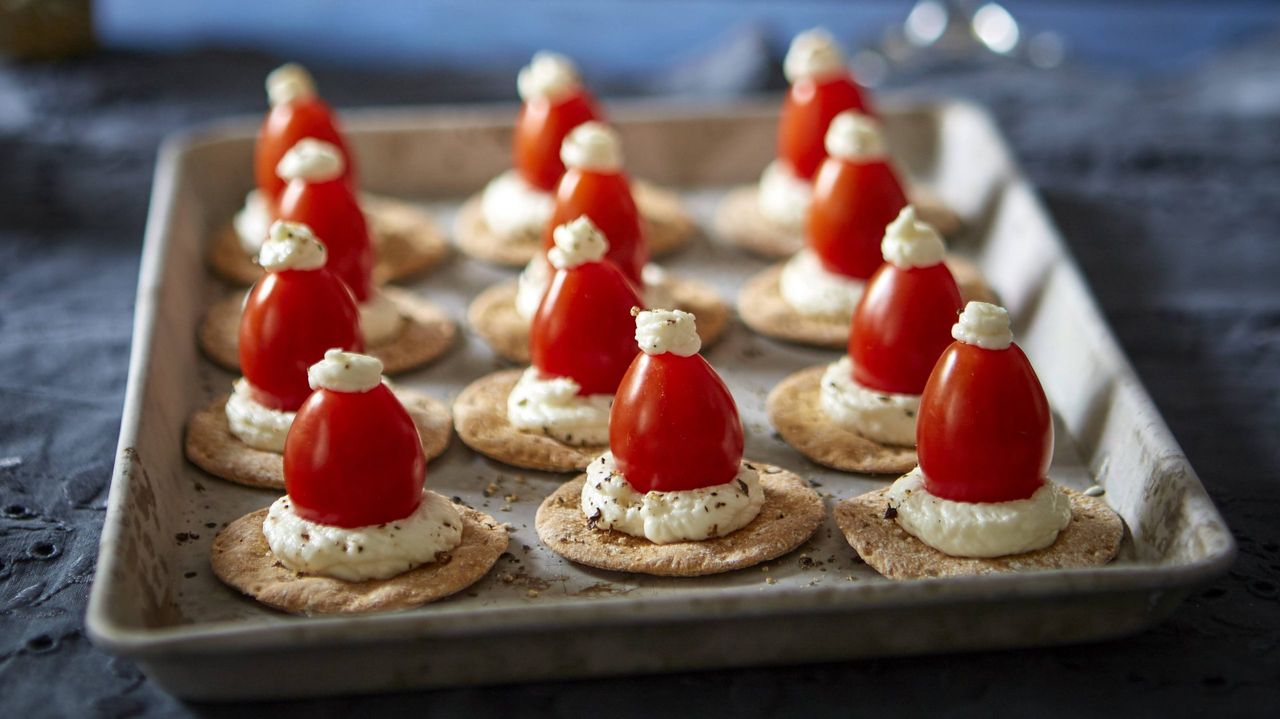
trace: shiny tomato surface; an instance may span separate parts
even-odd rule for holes
[[[698,354],[687,357],[667,353],[659,355],[639,354],[620,384],[610,418],[610,446],[620,471],[634,490],[641,492],[687,490],[726,483],[734,478],[739,470],[744,446],[743,428],[736,405],[727,387],[707,362]]]
[[[265,274],[251,290],[246,300],[239,329],[239,358],[243,374],[253,388],[253,398],[262,405],[283,411],[296,411],[311,393],[307,377],[307,368],[322,359],[327,349],[336,348],[358,352],[363,351],[357,304],[350,291],[337,276],[324,268],[314,270],[288,270]]]
[[[989,350],[956,341],[942,354],[923,392],[917,426],[917,450],[927,489],[936,496],[963,502],[997,502],[1028,498],[1042,485],[1052,458],[1054,439],[1049,405],[1038,378],[1022,350],[1015,344],[1003,350]]]
[[[892,167],[885,161],[857,163],[831,158],[824,163],[815,180],[813,199],[808,219],[808,243],[828,271],[851,277],[867,279],[882,265],[881,243],[887,227],[907,204],[907,199]]]
[[[279,208],[279,219],[306,224],[326,247],[328,255],[327,269],[331,270],[349,286],[359,303],[366,302],[373,289],[372,276],[375,254],[364,215],[350,186],[339,179],[326,182],[309,182],[297,180],[290,183],[281,198]]]
[[[570,377],[580,385],[579,395],[614,393],[638,351],[631,309],[644,306],[634,286],[609,262],[590,262],[572,268],[557,270],[532,321],[530,344],[532,365],[546,377]]]
[[[260,128],[255,147],[255,183],[273,208],[287,183],[276,175],[276,168],[283,155],[301,139],[313,138],[333,144],[339,148],[345,161],[343,179],[352,187],[356,187],[355,164],[331,110],[324,101],[315,96],[277,105],[269,111]]]
[[[367,392],[351,393],[319,389],[302,405],[290,429],[284,451],[284,470],[286,489],[299,516],[314,522],[348,528],[382,524],[402,519],[413,513],[420,503],[427,465],[418,430],[408,412],[384,383]]]
[[[640,217],[630,189],[630,181],[624,173],[602,173],[573,169],[565,173],[556,191],[553,216],[544,232],[543,245],[544,253],[554,246],[553,231],[557,227],[586,215],[604,235],[608,244],[606,259],[618,267],[629,280],[638,287],[642,287],[641,272],[649,257],[646,239],[643,235]]]
[[[546,99],[535,99],[523,104],[516,122],[513,146],[513,162],[521,177],[532,186],[547,192],[552,192],[566,169],[560,157],[561,146],[568,133],[585,122],[603,119],[593,99],[585,90],[579,90],[554,102]]]
[[[921,393],[939,356],[953,342],[950,331],[964,305],[953,276],[943,263],[929,267],[904,269],[885,262],[872,277],[854,312],[848,349],[852,364],[852,378],[863,386],[885,392],[917,395]]]
[[[780,117],[777,144],[777,156],[788,162],[796,176],[807,180],[812,178],[826,157],[825,136],[831,120],[841,112],[852,109],[865,114],[873,114],[859,86],[848,75],[815,81],[807,79],[794,83],[785,97]]]

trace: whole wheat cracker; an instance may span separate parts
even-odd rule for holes
[[[601,569],[665,576],[690,577],[721,573],[749,567],[787,554],[806,542],[817,530],[826,515],[821,497],[798,475],[772,465],[749,463],[759,471],[766,498],[760,512],[752,522],[726,536],[706,540],[659,544],[620,532],[591,527],[581,508],[581,492],[586,480],[585,474],[563,485],[543,501],[536,514],[536,527],[539,538],[547,547],[573,562]]]
[[[530,361],[529,337],[531,323],[518,314],[515,303],[519,284],[514,280],[496,284],[486,289],[475,298],[468,309],[468,321],[473,330],[500,356],[513,362],[526,363]],[[713,288],[701,282],[668,275],[668,286],[674,300],[675,308],[693,313],[696,317],[697,329],[703,348],[709,348],[721,339],[729,324],[730,309]]]
[[[903,473],[915,467],[918,459],[914,448],[885,445],[863,436],[831,420],[820,404],[820,385],[826,366],[817,366],[800,371],[786,378],[771,390],[766,401],[766,409],[771,422],[787,444],[815,462],[841,471],[880,474]]]
[[[738,312],[744,323],[761,334],[778,339],[795,343],[826,348],[842,348],[847,345],[849,334],[849,321],[848,317],[801,314],[783,299],[780,288],[780,277],[786,262],[774,264],[747,280],[738,296]],[[995,302],[996,297],[986,284],[976,266],[967,259],[949,255],[947,264],[957,282],[963,301],[977,300]]]
[[[381,283],[408,278],[436,266],[446,259],[450,249],[447,239],[430,216],[423,210],[407,202],[383,196],[362,194],[360,201],[365,212],[377,258],[373,272],[374,281]],[[215,232],[209,243],[206,260],[211,270],[225,282],[247,286],[257,281],[263,271],[244,250],[230,219]]]
[[[573,446],[543,434],[518,429],[511,424],[507,415],[507,399],[524,370],[517,369],[498,372],[482,377],[469,385],[460,393],[453,406],[455,430],[462,442],[479,453],[509,465],[543,471],[566,472],[584,469],[590,462],[609,449],[604,446]]]
[[[490,230],[483,217],[480,194],[476,194],[466,200],[459,209],[454,228],[455,240],[463,253],[480,260],[504,266],[523,267],[541,250],[542,230],[524,234],[518,237],[499,237]],[[669,254],[686,246],[697,233],[697,226],[676,193],[638,180],[632,184],[633,195],[640,213],[650,253],[654,257]]]
[[[283,459],[281,454],[253,448],[243,443],[230,432],[225,407],[228,396],[223,395],[188,419],[185,436],[185,453],[191,462],[210,474],[232,482],[252,487],[279,490],[284,490]],[[448,446],[452,435],[452,420],[448,409],[442,402],[410,389],[395,388],[393,392],[410,413],[420,433],[424,453],[429,461],[442,454]]]
[[[1116,557],[1124,535],[1124,525],[1120,517],[1101,500],[1064,488],[1071,504],[1072,519],[1053,544],[1046,548],[1021,554],[995,558],[975,558],[953,557],[928,546],[906,531],[888,514],[888,495],[889,487],[840,501],[834,511],[836,522],[850,544],[868,565],[889,579],[913,579],[987,574],[1030,570],[1071,568],[1104,565]]]
[[[457,337],[457,326],[441,307],[404,289],[383,286],[380,290],[406,319],[401,331],[393,340],[366,348],[366,352],[382,361],[386,374],[395,374],[411,370],[436,360],[452,347]],[[208,358],[224,368],[234,372],[239,370],[239,328],[244,296],[240,293],[235,293],[213,304],[201,324],[198,336],[201,349]]]
[[[301,574],[287,568],[275,559],[261,528],[269,509],[261,509],[237,519],[216,535],[211,546],[211,565],[216,576],[226,584],[264,604],[285,612],[307,615],[388,611],[412,608],[456,594],[483,578],[506,549],[509,540],[507,530],[488,515],[468,507],[456,506],[464,523],[461,544],[439,561],[424,565],[387,579],[352,582],[327,577]]]

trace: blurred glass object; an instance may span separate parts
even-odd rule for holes
[[[49,60],[75,56],[94,48],[91,0],[0,0],[0,56],[21,60]]]

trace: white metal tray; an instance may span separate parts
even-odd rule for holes
[[[270,503],[275,496],[208,477],[183,459],[182,434],[186,418],[216,393],[228,391],[232,377],[198,356],[196,326],[211,301],[229,292],[204,269],[204,242],[237,207],[250,185],[254,118],[208,127],[170,139],[160,151],[142,260],[130,372],[120,441],[87,625],[95,643],[138,662],[153,679],[179,696],[204,699],[295,696],[716,667],[1083,641],[1137,632],[1167,616],[1190,588],[1226,570],[1235,550],[1231,536],[1110,333],[1047,214],[1019,172],[987,113],[967,103],[887,108],[889,145],[913,179],[931,185],[971,229],[952,249],[974,256],[1015,317],[1015,333],[1035,364],[1057,415],[1058,447],[1051,476],[1077,489],[1098,482],[1129,528],[1119,560],[1099,569],[894,583],[860,563],[829,518],[810,544],[762,567],[700,579],[664,579],[582,569],[540,547],[532,525],[535,507],[564,477],[511,469],[476,456],[458,442],[429,468],[428,486],[481,508],[513,526],[511,548],[487,578],[462,595],[412,611],[360,617],[299,618],[275,613],[221,585],[209,571],[208,545],[222,523]],[[447,228],[458,202],[508,165],[511,108],[358,112],[345,117],[368,190],[423,201]],[[702,109],[637,105],[611,108],[634,175],[683,189],[704,229],[725,189],[755,179],[772,154],[776,101]],[[795,470],[817,483],[829,502],[882,486],[885,480],[829,472],[808,462],[776,438],[763,413],[764,396],[783,376],[837,355],[764,340],[737,324],[708,356],[736,394],[748,432],[747,456]],[[743,281],[766,264],[707,238],[664,262],[672,271],[702,277],[731,299]],[[483,343],[468,331],[460,345],[436,365],[398,380],[450,401],[467,382],[499,366]],[[470,297],[514,273],[460,257],[410,285],[448,307],[460,322]]]

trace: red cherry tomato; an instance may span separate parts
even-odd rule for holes
[[[824,163],[815,180],[813,199],[808,218],[808,243],[828,270],[845,276],[867,279],[882,265],[881,244],[886,228],[907,204],[907,199],[893,169],[884,161],[856,163],[830,158]]]
[[[268,113],[260,129],[255,147],[255,178],[258,189],[264,193],[273,208],[287,184],[276,175],[276,168],[283,155],[301,139],[314,138],[337,146],[345,160],[344,180],[352,187],[356,186],[354,161],[330,109],[324,101],[317,97],[299,99],[273,107]]]
[[[513,147],[514,164],[523,179],[531,185],[547,192],[553,191],[565,170],[560,154],[561,146],[568,133],[585,122],[603,119],[593,99],[585,90],[581,89],[553,102],[542,97],[526,102],[522,107],[516,122]]]
[[[962,502],[996,502],[1023,499],[1032,495],[1041,485],[1051,461],[1054,441],[1052,421],[1047,399],[1035,373],[1021,349],[1015,343],[1005,350],[989,350],[956,341],[943,353],[924,390],[917,425],[917,450],[927,489],[936,496]]]
[[[554,247],[553,230],[586,214],[599,229],[608,241],[607,259],[620,269],[627,278],[638,287],[642,287],[641,271],[648,261],[649,254],[638,211],[631,193],[629,180],[624,173],[602,173],[571,169],[565,173],[556,191],[554,213],[544,232],[543,243],[544,253]]]
[[[315,392],[301,407],[288,433],[284,453],[285,488],[298,514],[309,521],[343,527],[359,527],[394,522],[413,514],[420,502],[427,466],[418,430],[407,411],[385,384],[363,393],[337,392],[323,389]]]
[[[620,472],[637,492],[687,490],[726,483],[737,475],[744,447],[743,428],[734,399],[720,377],[700,355],[684,357],[668,353],[659,355],[639,354],[619,385],[610,419],[610,445]]]
[[[350,186],[340,179],[325,182],[310,182],[295,180],[289,184],[281,198],[279,208],[279,219],[306,224],[326,247],[328,254],[327,267],[349,286],[358,302],[365,303],[372,291],[372,271],[375,260],[375,254],[364,215]]]
[[[944,264],[920,268],[903,269],[885,262],[871,279],[854,312],[848,349],[853,365],[852,376],[860,385],[885,392],[920,395],[937,360],[952,341],[950,330],[963,306],[959,291],[952,275]]]
[[[841,112],[852,109],[865,114],[873,114],[859,86],[847,75],[816,81],[807,78],[793,84],[784,100],[779,123],[777,151],[778,157],[788,162],[796,176],[807,180],[812,178],[825,158],[825,135],[832,119]]]
[[[357,305],[349,289],[327,268],[313,270],[290,270],[268,273],[254,286],[247,297],[239,329],[239,355],[242,372],[252,387],[254,400],[265,406],[284,411],[295,411],[311,393],[307,377],[307,368],[322,359],[327,349],[336,348],[359,352],[363,350]]]
[[[614,393],[638,351],[631,314],[632,307],[643,307],[643,303],[634,287],[615,266],[606,262],[591,262],[556,272],[532,322],[530,344],[532,364],[545,376],[570,377],[581,386],[579,395]]]

